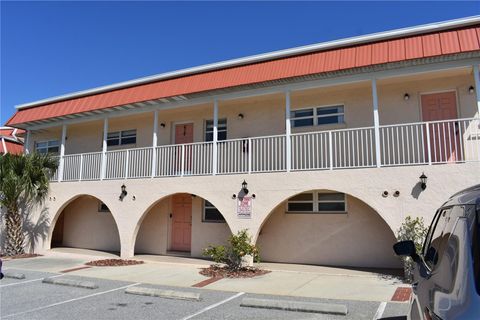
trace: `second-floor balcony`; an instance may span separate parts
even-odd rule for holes
[[[444,164],[480,161],[480,120],[473,118],[378,126],[378,131],[373,127],[352,128],[324,131],[232,139],[224,141],[166,145],[159,146],[65,155],[59,159],[60,167],[53,181],[73,181],[144,178],[209,175],[240,174],[313,170],[329,170],[396,166]]]

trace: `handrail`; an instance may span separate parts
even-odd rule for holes
[[[225,174],[233,174],[265,172],[317,170],[326,170],[373,167],[378,163],[381,167],[411,165],[427,165],[441,163],[480,161],[480,142],[468,138],[480,133],[480,127],[470,125],[480,118],[453,119],[385,125],[380,125],[379,156],[375,153],[376,147],[375,137],[372,133],[374,126],[294,133],[290,135],[290,141],[287,134],[239,138],[217,141],[218,153],[214,154],[215,143],[210,141],[110,150],[104,154],[100,151],[84,153],[68,154],[56,157],[65,163],[63,177],[57,177],[58,181],[97,180],[101,177],[99,169],[100,159],[105,157],[106,168],[105,179],[136,178]],[[287,148],[287,142],[291,142],[291,149]]]

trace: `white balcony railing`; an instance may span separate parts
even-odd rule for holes
[[[63,177],[54,176],[53,180],[70,181],[185,176],[221,174],[234,174],[282,171],[323,170],[376,167],[379,160],[379,166],[396,166],[470,162],[480,160],[480,119],[464,119],[380,126],[380,159],[375,158],[375,136],[373,127],[359,128],[295,134],[290,135],[291,154],[287,155],[286,135],[281,135],[228,140],[217,142],[217,161],[214,169],[214,142],[206,142],[131,149],[103,152],[67,155],[63,156]],[[290,157],[291,168],[287,168],[287,156]]]

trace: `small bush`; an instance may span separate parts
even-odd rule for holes
[[[259,262],[259,249],[252,243],[251,238],[248,234],[247,230],[241,230],[236,234],[229,237],[228,241],[229,245],[225,246],[221,245],[217,246],[210,246],[204,250],[203,255],[211,257],[214,262],[226,264],[229,270],[237,270],[242,268],[242,258],[248,255],[252,256],[255,262]]]
[[[397,237],[398,241],[412,240],[415,244],[416,249],[417,253],[420,253],[426,236],[429,228],[424,225],[424,221],[422,217],[412,218],[411,216],[407,216],[401,226],[397,232]],[[413,279],[413,270],[415,263],[411,257],[401,257],[404,265],[404,270],[405,278],[407,282],[411,282]]]

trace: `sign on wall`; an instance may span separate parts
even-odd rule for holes
[[[237,204],[236,209],[237,213],[237,217],[243,219],[250,219],[252,215],[252,209],[253,201],[252,197],[249,197],[245,196],[242,198],[237,198]]]

